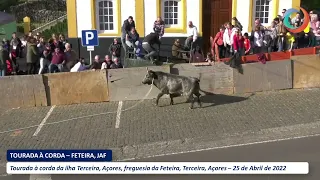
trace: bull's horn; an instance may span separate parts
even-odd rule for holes
[[[146,70],[149,71],[148,67],[146,67]]]

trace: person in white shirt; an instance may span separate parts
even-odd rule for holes
[[[82,71],[86,69],[86,67],[84,63],[84,58],[79,58],[81,59],[77,62],[79,63],[77,63],[71,68],[70,72],[77,72]]]
[[[198,36],[198,34],[197,27],[193,25],[193,22],[191,21],[189,21],[188,26],[187,33],[188,37],[185,42],[185,46],[184,44],[186,50],[190,50],[192,48],[191,45],[193,43],[197,40]]]
[[[233,36],[235,35],[237,28],[233,27],[231,23],[229,21],[226,25],[226,28],[223,35],[223,39],[224,45],[226,48],[226,53],[225,57],[229,57],[232,56],[233,52]]]
[[[254,40],[253,43],[254,48],[253,49],[254,54],[260,53],[262,52],[262,48],[264,44],[263,45],[264,41],[263,43],[264,36],[260,28],[258,27],[256,27],[254,32],[253,35]]]

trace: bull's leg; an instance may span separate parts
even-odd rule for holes
[[[174,104],[173,99],[175,96],[172,94],[170,94],[170,105],[173,105]]]
[[[171,93],[173,94],[170,94],[170,100],[171,98],[170,105],[173,105],[174,101],[173,103],[173,98],[178,97],[182,94],[175,93]]]
[[[191,94],[189,95],[187,100],[190,101],[190,107],[188,108],[193,109],[194,103],[194,99],[193,94]]]
[[[158,106],[159,99],[165,94],[162,92],[160,92],[157,96],[156,100],[155,105]]]
[[[197,101],[200,107],[202,107],[201,101],[200,98],[201,94],[199,92],[194,94],[197,96]]]

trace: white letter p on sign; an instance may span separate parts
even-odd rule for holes
[[[94,36],[95,35],[91,32],[87,32],[84,34],[86,34],[85,38],[86,36],[86,44],[89,44],[89,41],[92,40],[93,40]]]

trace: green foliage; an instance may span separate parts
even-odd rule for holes
[[[40,33],[46,38],[44,39],[50,39],[52,34],[54,33],[57,34],[62,34],[66,35],[68,31],[67,22],[67,20],[62,21],[64,22],[60,22],[56,24],[57,25],[51,27],[51,28],[46,30]]]
[[[301,5],[302,7],[307,9],[309,11],[314,10],[318,10],[319,12],[320,8],[320,1],[318,0],[301,0]]]
[[[9,11],[11,6],[14,6],[20,3],[20,1],[18,0],[0,0],[0,11],[4,11],[8,12]]]

